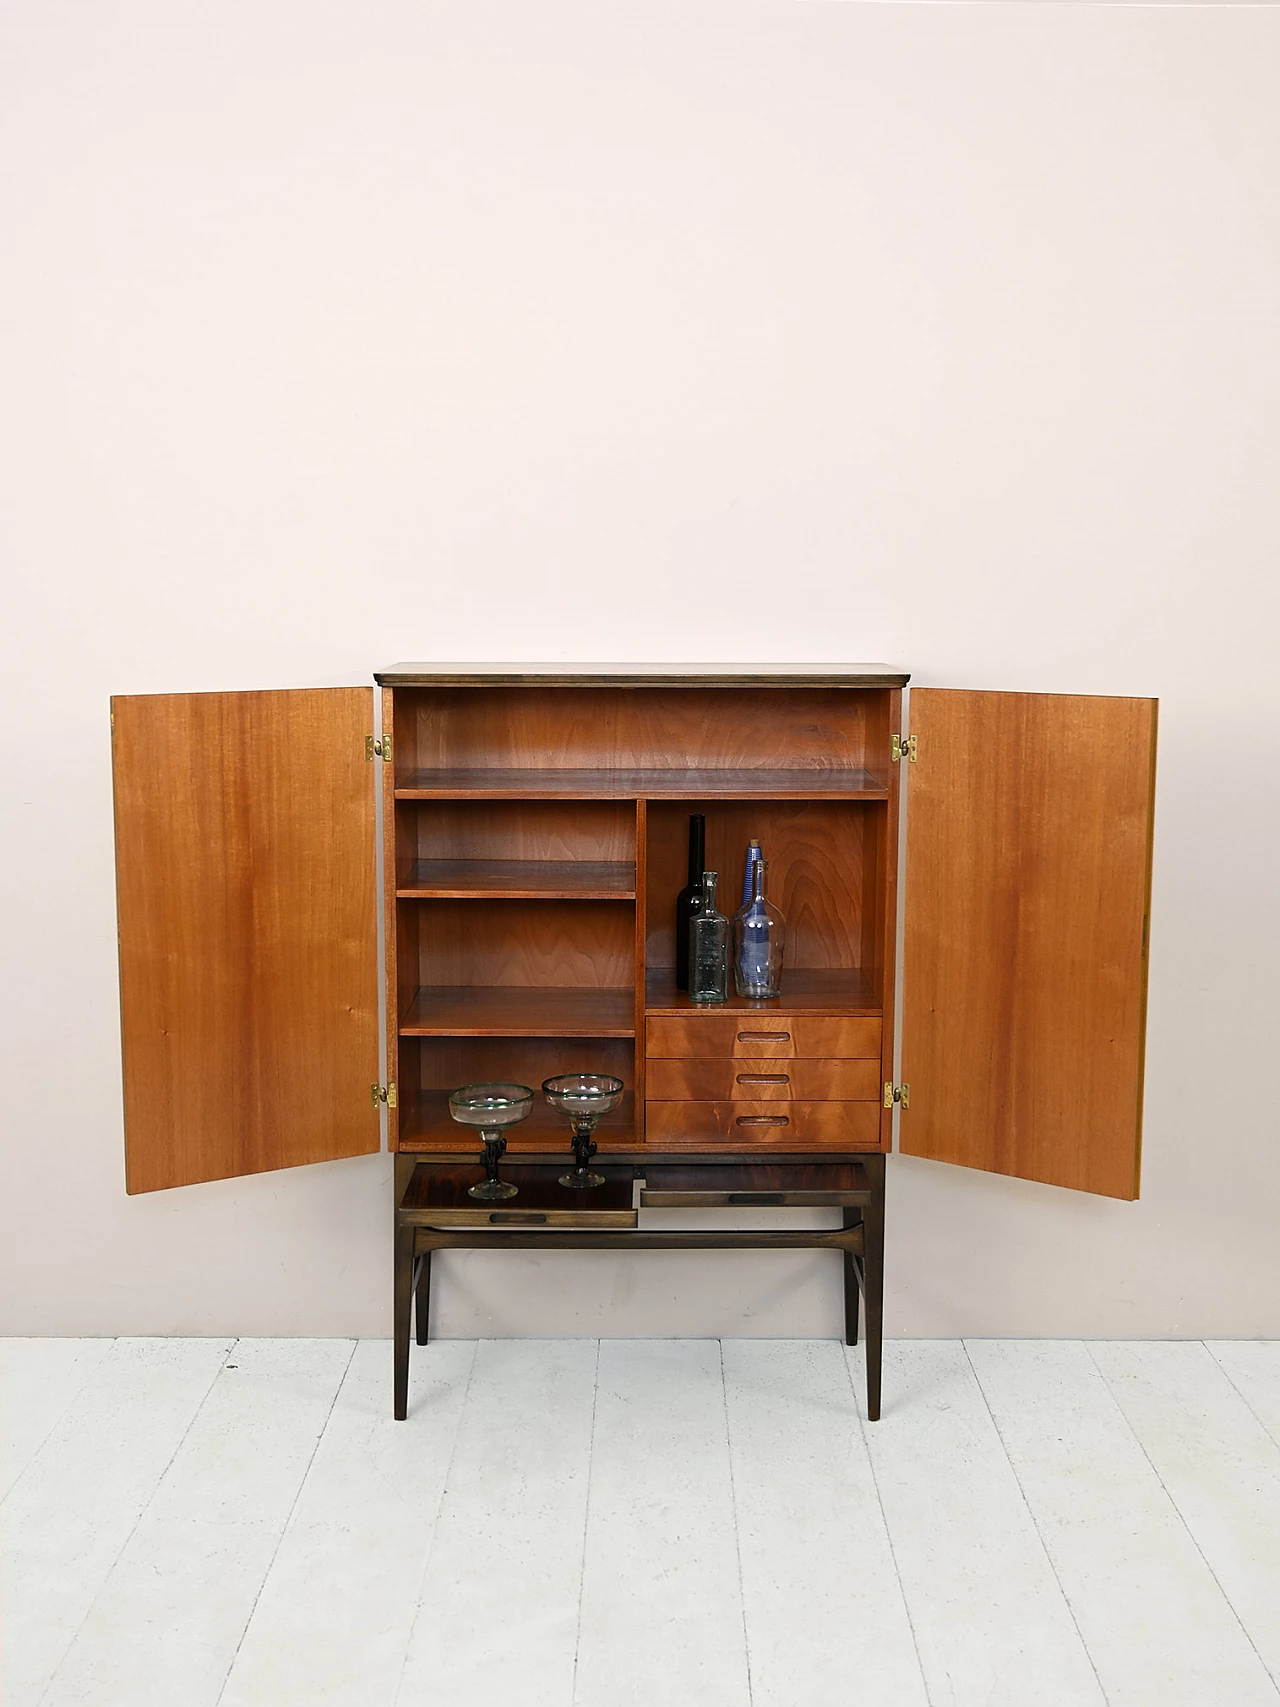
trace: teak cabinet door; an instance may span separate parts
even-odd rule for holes
[[[903,977],[902,1078],[911,1095],[900,1122],[900,1147],[905,1153],[1124,1199],[1138,1194],[1156,725],[1155,700],[920,689],[911,693],[910,718],[919,758],[909,769]]]
[[[373,726],[371,689],[343,689],[117,697],[112,705],[127,1190],[134,1193],[378,1151],[381,1136],[369,1086],[378,1079],[374,823],[374,766],[366,760],[365,738]]]

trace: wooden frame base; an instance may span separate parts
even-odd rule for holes
[[[857,1192],[860,1202],[842,1207],[842,1228],[825,1230],[672,1230],[576,1228],[553,1227],[538,1232],[502,1226],[431,1226],[429,1208],[404,1209],[405,1194],[417,1168],[430,1166],[409,1155],[396,1157],[396,1214],[394,1267],[394,1417],[399,1421],[407,1418],[411,1318],[418,1346],[427,1345],[432,1254],[440,1249],[671,1250],[795,1249],[836,1250],[843,1259],[846,1344],[857,1344],[860,1295],[865,1304],[868,1419],[878,1421],[881,1407],[885,1157],[876,1153],[840,1159],[855,1160],[865,1172],[868,1190]],[[746,1193],[735,1196],[738,1206],[749,1206]],[[638,1165],[635,1177],[643,1177],[645,1169]],[[761,1192],[761,1200],[768,1203],[771,1194]]]

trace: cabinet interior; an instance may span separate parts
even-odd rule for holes
[[[464,1083],[507,1078],[535,1086],[555,1072],[583,1069],[618,1073],[630,1094],[596,1134],[604,1149],[640,1148],[645,1142],[646,1019],[650,1013],[883,1016],[891,941],[890,824],[897,797],[888,750],[896,697],[889,689],[789,687],[447,687],[424,685],[384,689],[384,728],[394,735],[389,773],[388,906],[394,919],[392,991],[398,1023],[391,1071],[400,1089],[392,1142],[405,1151],[473,1151],[476,1137],[448,1117],[447,1092]],[[730,917],[740,903],[746,844],[757,838],[770,862],[770,896],[786,915],[787,945],[782,997],[702,1010],[674,988],[675,897],[686,881],[689,814],[706,816],[706,866],[720,872],[719,909]],[[565,1150],[568,1124],[539,1101],[535,1114],[507,1135],[511,1150]],[[879,1065],[857,1070],[863,1131],[878,1128]],[[752,1148],[780,1142],[762,1115]]]

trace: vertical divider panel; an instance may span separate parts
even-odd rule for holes
[[[889,797],[883,820],[883,845],[877,848],[878,883],[883,889],[879,897],[881,941],[879,952],[879,964],[882,1017],[881,1082],[895,1080],[895,1032],[898,953],[898,881],[901,774],[906,758],[895,764],[888,760],[889,735],[902,730],[903,692],[896,687],[887,694],[889,721],[882,761],[888,772]],[[887,1152],[893,1148],[893,1111],[891,1107],[881,1110],[880,1147]]]
[[[379,760],[383,785],[384,950],[385,1083],[400,1086],[404,1080],[400,1058],[397,945],[398,937],[398,902],[397,898],[399,842],[395,788],[396,764]],[[394,732],[394,690],[385,686],[381,693],[381,734],[384,741],[391,740],[393,761],[396,755]],[[398,1107],[388,1101],[387,1114],[388,1147],[393,1152],[398,1149],[399,1128]]]
[[[636,800],[635,841],[635,959],[634,968],[635,992],[634,1085],[635,1127],[637,1142],[644,1142],[645,1082],[646,1076],[645,1019],[647,971],[646,954],[647,907],[647,801],[643,798]]]

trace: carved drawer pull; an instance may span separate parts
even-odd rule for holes
[[[494,1224],[545,1224],[546,1217],[545,1213],[510,1211],[492,1211],[489,1216],[489,1223]]]
[[[788,1084],[790,1080],[788,1074],[742,1074],[736,1075],[736,1083],[743,1085],[768,1084]]]
[[[736,1124],[741,1127],[756,1126],[786,1126],[789,1122],[789,1117],[784,1115],[757,1115],[753,1116],[740,1116],[736,1118]]]
[[[741,1043],[756,1043],[787,1042],[791,1039],[790,1031],[738,1031],[737,1040]]]

